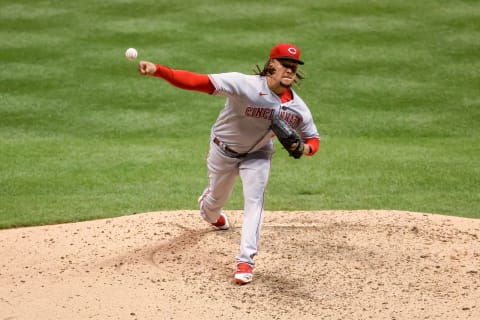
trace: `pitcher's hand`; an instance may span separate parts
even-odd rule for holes
[[[138,65],[138,69],[140,74],[143,75],[152,75],[155,73],[156,69],[156,67],[154,63],[147,61],[140,61]]]

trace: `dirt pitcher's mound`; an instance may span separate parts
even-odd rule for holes
[[[260,250],[254,275],[254,282],[243,287],[233,284],[234,258],[238,252],[242,217],[239,211],[229,212],[232,228],[227,231],[216,231],[200,218],[198,210],[148,213],[96,221],[0,231],[0,320],[29,319],[301,319],[480,319],[480,220],[407,212],[365,211],[266,212]]]

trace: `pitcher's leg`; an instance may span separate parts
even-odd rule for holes
[[[209,179],[209,184],[199,199],[200,212],[205,220],[210,223],[215,223],[219,217],[222,209],[229,197],[233,189],[238,173],[238,167],[239,159],[229,158],[221,154],[216,148],[216,146],[211,146],[207,160],[208,173]]]
[[[264,194],[268,181],[271,163],[270,155],[265,158],[247,160],[240,165],[240,176],[242,180],[244,199],[244,210],[240,249],[240,253],[237,257],[237,263],[242,262],[247,263],[254,267],[253,257],[257,254],[260,237],[260,233],[263,221],[264,198]]]

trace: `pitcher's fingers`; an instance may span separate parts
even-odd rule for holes
[[[148,72],[147,73],[148,66],[147,68],[147,63],[143,61],[140,61],[138,65],[138,69],[140,74],[142,75],[146,75]]]

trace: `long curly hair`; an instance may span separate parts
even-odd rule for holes
[[[265,64],[262,69],[257,63],[256,67],[257,68],[253,70],[255,75],[263,76],[267,76],[272,75],[274,74],[276,70],[273,66],[271,62],[273,60],[269,59]],[[301,81],[305,79],[304,73],[299,69],[297,67],[296,76],[294,83],[295,85],[300,86],[301,82]]]

